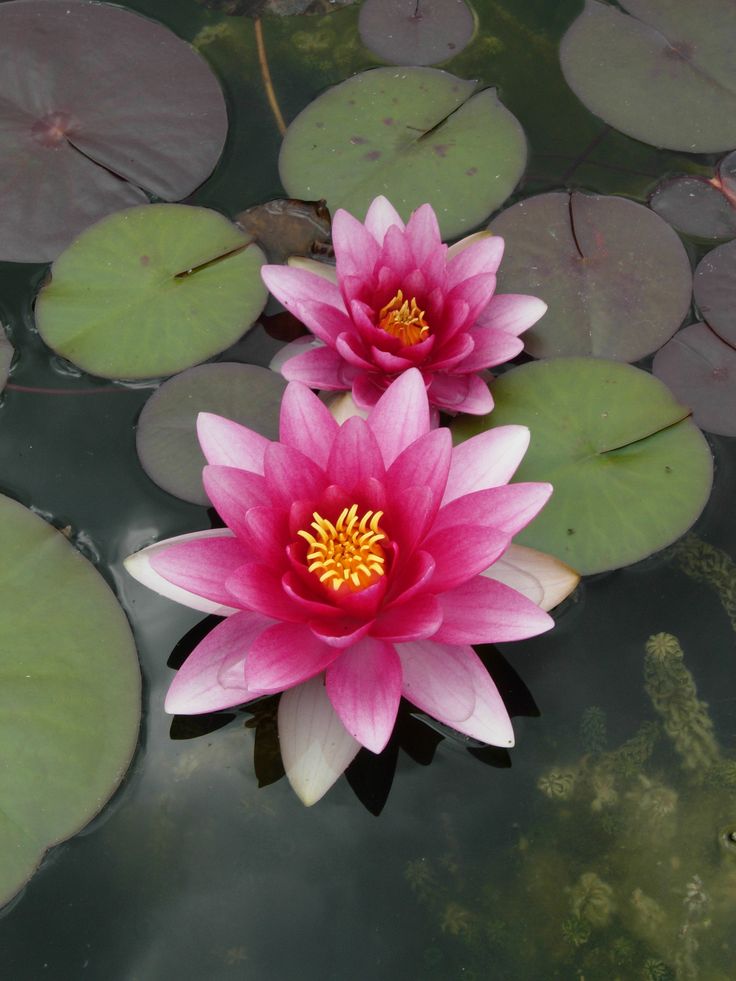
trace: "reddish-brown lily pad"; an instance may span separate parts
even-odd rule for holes
[[[589,355],[633,362],[660,348],[682,324],[690,305],[692,277],[689,260],[681,241],[671,227],[648,208],[621,197],[555,192],[520,201],[493,220],[489,228],[507,241],[504,258],[499,271],[499,292],[535,294],[547,302],[549,309],[540,323],[524,335],[528,352],[538,358],[572,355]]]
[[[187,196],[210,174],[221,153],[227,131],[227,112],[218,82],[200,54],[162,25],[116,6],[73,0],[17,0],[0,4],[0,259],[15,261],[53,260],[78,233],[111,211],[146,202],[149,194],[171,202]]]
[[[365,0],[361,7],[359,17],[359,33],[365,46],[385,62],[402,65],[432,65],[448,60],[464,49],[473,37],[476,25],[474,15],[463,0]]]
[[[705,323],[696,323],[682,329],[654,356],[653,373],[667,385],[679,401],[691,408],[694,421],[703,429],[721,435],[736,436],[736,350],[720,338]]]
[[[736,241],[732,241],[709,252],[701,261],[696,270],[694,280],[694,296],[703,318],[714,331],[730,345],[736,347]]]
[[[657,214],[682,233],[695,238],[707,240],[727,240],[736,237],[736,209],[733,202],[723,191],[723,187],[718,181],[696,176],[669,179],[661,183],[651,197],[650,206]]]

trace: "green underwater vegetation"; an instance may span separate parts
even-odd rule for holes
[[[662,631],[647,639],[643,659],[644,690],[654,712],[621,744],[611,747],[604,710],[592,705],[583,712],[578,733],[579,758],[563,761],[538,776],[540,799],[532,820],[521,823],[513,854],[500,881],[498,867],[462,867],[455,858],[413,860],[404,874],[417,900],[433,914],[440,930],[467,946],[464,976],[479,979],[503,976],[505,968],[516,977],[574,978],[578,981],[627,981],[633,979],[668,981],[728,981],[736,952],[732,926],[736,886],[736,755],[719,744],[706,703],[700,699],[678,638]]]

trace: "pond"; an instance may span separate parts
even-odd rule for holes
[[[12,349],[0,342],[0,417],[1,571],[6,597],[0,616],[0,898],[0,973],[11,980],[328,979],[725,981],[733,977],[736,886],[736,522],[736,307],[736,75],[728,44],[736,19],[728,0],[622,0],[618,3],[530,0],[395,0],[135,0],[106,10],[112,20],[84,28],[84,44],[58,41],[60,11],[91,13],[85,0],[6,0],[0,3],[0,240],[0,320]],[[157,541],[223,526],[202,489],[193,420],[197,410],[229,414],[274,440],[285,382],[268,368],[276,353],[307,331],[262,286],[257,241],[273,267],[295,253],[330,264],[330,215],[343,206],[363,222],[370,201],[383,193],[407,216],[429,200],[447,242],[487,227],[506,240],[498,291],[543,297],[549,310],[525,335],[526,350],[494,368],[493,413],[443,414],[457,446],[494,426],[527,425],[533,441],[516,480],[553,483],[551,503],[516,540],[578,569],[581,582],[552,612],[554,628],[530,638],[475,647],[513,719],[515,746],[488,746],[402,701],[393,733],[382,753],[361,751],[321,800],[306,808],[285,776],[278,740],[278,695],[195,715],[167,714],[163,704],[177,668],[219,621],[156,594],[126,572],[125,557]],[[18,137],[30,104],[39,117],[32,144]],[[420,135],[403,144],[385,133],[413,126]]]

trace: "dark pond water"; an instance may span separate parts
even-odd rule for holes
[[[284,779],[259,788],[252,763],[257,738],[257,771],[264,783],[277,774],[266,712],[254,730],[249,712],[234,713],[220,728],[174,723],[162,710],[172,672],[166,659],[200,616],[162,601],[124,576],[121,559],[145,542],[209,526],[206,510],[180,502],[152,485],[138,464],[134,442],[136,418],[155,385],[125,388],[77,373],[51,356],[33,328],[32,300],[47,267],[0,263],[0,319],[11,325],[20,360],[0,409],[0,487],[8,494],[64,527],[116,590],[134,626],[144,676],[144,719],[140,744],[131,771],[111,803],[84,833],[55,849],[0,922],[0,976],[17,981],[90,978],[111,981],[182,979],[485,979],[698,978],[708,981],[733,978],[736,851],[728,831],[736,826],[736,530],[733,507],[736,447],[727,437],[708,437],[716,460],[715,489],[703,515],[685,540],[639,565],[587,580],[559,613],[554,633],[484,653],[515,719],[517,746],[512,752],[475,750],[439,736],[406,713],[387,752],[378,760],[361,757],[319,805],[304,809]],[[456,73],[498,84],[503,99],[528,128],[532,153],[519,196],[566,186],[642,197],[674,166],[674,156],[617,135],[589,150],[602,124],[579,107],[567,118],[573,98],[538,51],[555,44],[582,5],[484,0],[481,26],[503,42],[497,73],[489,61],[451,65]],[[229,100],[231,136],[222,163],[194,200],[230,214],[281,193],[276,166],[279,138],[247,51],[211,46]],[[327,85],[373,62],[341,41],[355,26],[355,11],[265,22],[274,78],[287,121]],[[186,39],[226,20],[191,0],[139,0],[129,6],[164,22]],[[257,326],[243,343],[220,357],[266,365],[277,345]],[[334,31],[335,57],[304,58],[305,39]],[[710,779],[690,767],[699,752],[708,756]]]

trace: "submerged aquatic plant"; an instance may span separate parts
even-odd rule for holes
[[[199,415],[198,436],[208,463],[203,476],[206,491],[228,527],[183,536],[151,546],[126,560],[127,571],[151,588],[195,609],[227,616],[194,650],[172,683],[165,704],[170,713],[197,714],[236,705],[268,693],[283,692],[278,713],[278,730],[287,777],[305,804],[318,800],[362,747],[380,753],[391,735],[401,695],[440,721],[484,743],[512,746],[512,727],[500,695],[471,644],[514,640],[535,635],[552,627],[553,620],[530,599],[493,577],[493,564],[505,553],[514,534],[536,515],[552,491],[548,483],[506,485],[526,450],[529,434],[525,427],[502,427],[472,438],[454,449],[447,429],[431,430],[429,403],[421,374],[412,369],[391,385],[365,420],[354,416],[340,427],[323,403],[304,385],[290,384],[281,403],[280,442],[272,442],[232,421],[209,414]],[[506,564],[501,576],[513,585],[513,572]]]
[[[266,265],[261,275],[274,296],[312,331],[316,340],[297,339],[277,359],[284,377],[327,391],[351,390],[358,407],[372,407],[393,379],[414,366],[421,370],[431,406],[444,411],[486,414],[494,406],[486,382],[477,373],[515,357],[524,347],[518,335],[535,323],[546,311],[546,304],[536,297],[521,295],[495,295],[496,273],[503,255],[504,240],[487,232],[473,234],[449,248],[442,243],[435,213],[428,203],[415,210],[406,225],[384,196],[372,202],[363,224],[343,209],[335,213],[332,230],[336,269],[311,260],[293,259],[290,266]]]

